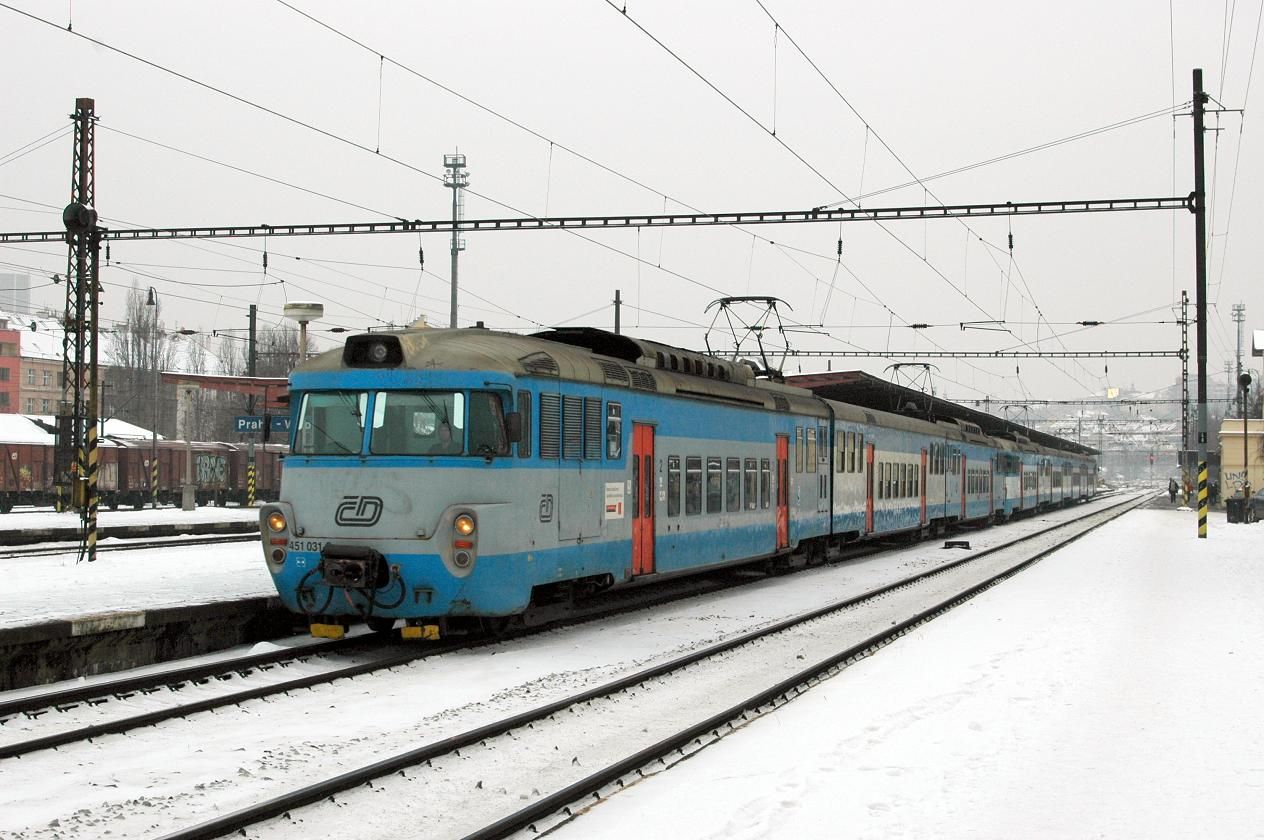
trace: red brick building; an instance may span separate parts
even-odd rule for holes
[[[0,317],[0,413],[16,413],[20,411],[19,401],[20,373],[20,331],[12,328],[6,317]]]

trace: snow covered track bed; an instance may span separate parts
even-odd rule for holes
[[[243,827],[248,837],[398,836],[401,824],[418,836],[498,836],[530,821],[545,824],[567,819],[566,806],[620,786],[618,779],[652,772],[741,725],[742,717],[775,708],[806,685],[859,658],[1002,576],[1148,498],[1136,496],[1124,503],[1082,505],[1026,524],[1022,543],[945,562],[943,552],[924,545],[870,562],[768,580],[763,584],[582,627],[571,627],[428,659],[402,667],[107,738],[0,762],[0,833],[19,838],[127,836],[213,837]],[[793,605],[775,620],[750,605],[771,601]],[[999,545],[1007,528],[972,534],[975,545]],[[906,567],[938,571],[910,585]],[[1048,524],[1081,523],[1049,533]],[[803,610],[813,591],[818,605]]]
[[[97,546],[98,553],[107,552],[140,550],[244,542],[258,543],[259,539],[257,531],[233,535],[211,536],[172,537],[132,539],[128,538],[114,538]],[[77,543],[44,543],[33,546],[0,548],[0,559],[60,555],[75,551],[79,547]]]

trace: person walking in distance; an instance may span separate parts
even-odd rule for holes
[[[1169,478],[1168,491],[1170,499],[1170,502],[1174,504],[1176,500],[1176,496],[1179,489],[1179,486],[1175,478]]]

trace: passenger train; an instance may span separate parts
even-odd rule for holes
[[[612,588],[740,564],[786,565],[823,560],[848,542],[901,535],[933,535],[963,523],[984,524],[1086,498],[1096,491],[1093,451],[1051,438],[1038,445],[1022,435],[990,436],[966,421],[931,420],[839,402],[758,374],[756,367],[595,329],[557,330],[526,336],[469,327],[360,334],[296,369],[291,378],[292,435],[278,500],[260,512],[264,559],[286,608],[306,617],[314,635],[337,637],[354,621],[384,632],[401,619],[406,639],[495,627],[540,606],[564,604]]]

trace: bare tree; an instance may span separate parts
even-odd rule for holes
[[[175,349],[161,322],[159,301],[149,306],[147,295],[134,283],[128,293],[124,317],[111,332],[105,350],[106,360],[110,366],[105,375],[104,417],[122,419],[145,428],[154,426],[156,406],[168,430],[174,422],[174,400],[158,384],[158,372],[172,369],[175,359]]]

